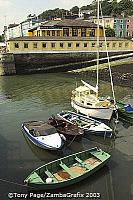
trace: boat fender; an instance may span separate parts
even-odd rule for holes
[[[60,134],[61,138],[65,141],[66,141],[66,137],[62,134]]]
[[[47,178],[46,181],[46,183],[52,183],[52,178]]]

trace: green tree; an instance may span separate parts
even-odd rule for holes
[[[70,11],[70,12],[74,14],[78,14],[79,12],[79,7],[77,6],[75,6],[71,8]]]
[[[106,37],[114,37],[115,35],[115,33],[114,29],[111,28],[107,28],[105,32],[106,32]]]

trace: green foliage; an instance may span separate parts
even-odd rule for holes
[[[114,37],[115,36],[115,32],[114,29],[108,28],[106,30],[106,37]]]
[[[74,6],[71,10],[70,8],[70,12],[72,12],[74,14],[78,14],[79,12],[79,7],[78,6]]]
[[[133,1],[131,0],[121,0],[118,4],[117,0],[111,0],[113,1],[108,0],[104,0],[100,2],[102,7],[103,16],[112,16],[116,17],[121,15],[122,16],[132,16],[133,14]],[[49,20],[56,17],[58,18],[62,18],[67,15],[77,14],[79,13],[79,7],[77,6],[75,6],[71,8],[70,11],[68,10],[56,8],[52,10],[47,10],[45,11],[41,14],[38,17],[44,20],[44,19]],[[83,10],[89,10],[91,11],[91,15],[96,15],[97,11],[97,0],[93,0],[93,1],[90,5],[82,6],[80,9]]]
[[[4,34],[0,35],[0,42],[3,42],[4,40],[4,35],[2,35]]]

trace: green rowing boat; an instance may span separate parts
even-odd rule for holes
[[[122,102],[117,101],[117,103],[116,103],[118,108],[118,112],[120,116],[125,118],[128,119],[133,120],[133,109],[130,104],[126,104]]]
[[[65,187],[76,183],[86,178],[92,174],[105,165],[110,158],[109,154],[96,147],[91,149],[80,152],[61,158],[48,163],[38,168],[31,173],[24,181],[27,185],[39,190],[46,189],[53,189]]]

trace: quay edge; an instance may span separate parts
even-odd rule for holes
[[[49,72],[59,72],[68,71],[81,68],[95,65],[96,61],[96,52],[47,52],[43,53],[6,53],[0,54],[0,76],[4,75],[25,74],[42,73]],[[113,52],[109,52],[109,55],[112,56],[127,54],[128,55],[124,57],[131,57],[131,53],[133,53],[133,51],[121,51]],[[101,58],[106,58],[106,52],[101,52],[100,55]],[[103,63],[107,62],[107,59],[99,62]],[[111,60],[116,60],[121,59],[116,57]]]

